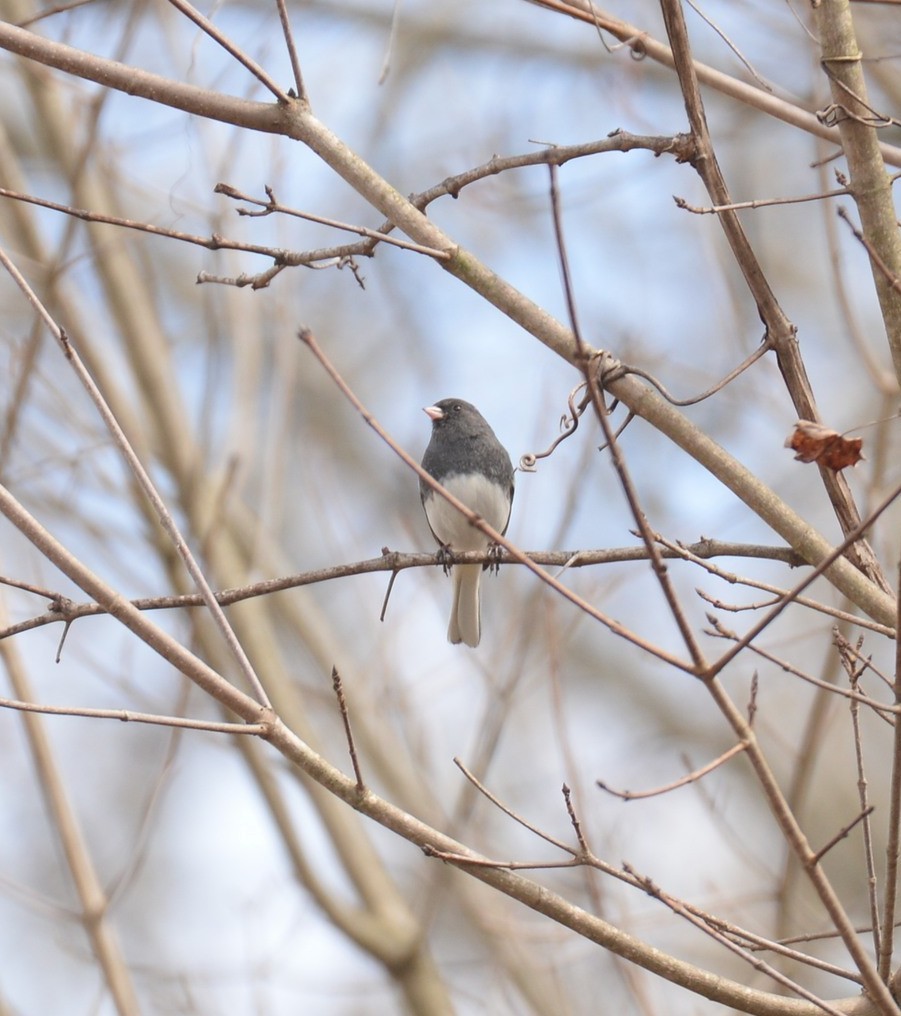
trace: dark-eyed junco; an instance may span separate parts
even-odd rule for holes
[[[432,421],[431,439],[422,461],[423,468],[462,502],[502,535],[507,529],[514,492],[514,472],[510,457],[478,410],[467,401],[448,397],[423,410]],[[431,531],[441,545],[458,551],[485,550],[489,545],[488,537],[469,523],[468,519],[420,479],[421,499]],[[476,647],[480,640],[480,579],[483,566],[479,564],[456,565],[453,572],[453,600],[448,631],[448,641]]]

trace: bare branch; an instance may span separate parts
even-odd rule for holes
[[[333,666],[332,673],[333,686],[339,707],[347,741],[350,756],[359,791],[363,791],[365,787],[353,737],[349,714],[340,676],[337,668]]]
[[[0,697],[0,708],[43,715],[65,716],[112,720],[182,729],[186,729],[216,733],[248,735],[265,735],[269,726],[264,723],[234,723],[199,720],[182,717],[142,713],[132,710],[49,705]]]
[[[740,743],[735,745],[707,764],[669,783],[659,787],[643,791],[616,790],[601,780],[596,780],[596,785],[601,789],[625,801],[644,799],[661,795],[690,784],[699,780],[747,749],[747,744]]]

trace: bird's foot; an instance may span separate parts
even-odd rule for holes
[[[442,544],[436,554],[436,558],[438,562],[442,567],[445,575],[449,575],[452,567],[452,550],[449,544]]]
[[[504,552],[503,548],[498,543],[490,543],[487,550],[489,561],[483,566],[491,572],[497,575],[500,565]]]

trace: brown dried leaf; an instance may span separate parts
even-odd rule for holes
[[[864,457],[861,450],[863,442],[861,438],[846,438],[841,434],[818,423],[800,419],[796,424],[793,433],[785,440],[785,445],[796,452],[795,458],[806,463],[815,462],[835,471],[854,465]]]

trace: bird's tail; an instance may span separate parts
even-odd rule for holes
[[[461,642],[475,648],[480,642],[480,583],[482,566],[478,564],[456,565],[453,571],[453,601],[448,630],[448,640],[455,645]]]

